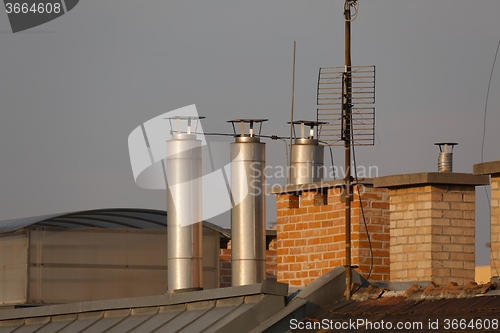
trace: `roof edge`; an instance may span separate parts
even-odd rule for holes
[[[264,280],[262,283],[235,287],[212,289],[174,294],[170,293],[156,296],[148,296],[108,300],[91,301],[75,303],[52,305],[28,308],[24,308],[0,311],[0,320],[17,319],[31,317],[41,317],[68,314],[76,314],[84,312],[101,311],[147,307],[156,306],[164,306],[198,302],[203,301],[254,295],[260,294],[282,296],[287,296],[289,285],[277,282]]]

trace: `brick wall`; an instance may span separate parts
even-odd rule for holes
[[[231,262],[231,243],[229,240],[227,248],[220,248],[220,288],[232,287],[231,286],[232,267]],[[277,270],[276,259],[276,239],[273,239],[269,244],[266,250],[266,280],[276,281]]]
[[[344,213],[345,205],[341,199],[341,187],[327,189],[327,192],[303,191],[298,195],[283,193],[277,195],[277,281],[287,283],[291,286],[303,286],[335,267],[345,265],[345,226]],[[389,276],[389,197],[388,190],[374,188],[370,185],[360,185],[363,208],[373,249],[373,268],[370,280],[388,280]],[[351,222],[352,230],[351,238],[352,265],[359,265],[358,271],[366,277],[370,269],[370,248],[363,221],[357,191],[358,187],[354,186],[355,195],[352,204]],[[324,195],[328,195],[326,201]]]
[[[474,280],[475,268],[475,186],[447,185],[428,185],[391,189],[390,193],[391,227],[391,281],[432,281],[438,284],[446,284],[450,282],[465,284]]]
[[[220,288],[232,287],[231,286],[232,281],[231,274],[231,251],[230,247],[226,248],[221,248],[220,251]]]

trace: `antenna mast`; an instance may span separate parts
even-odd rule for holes
[[[342,121],[344,125],[342,131],[344,141],[345,155],[345,185],[344,189],[345,193],[345,241],[346,263],[346,300],[350,300],[351,296],[351,283],[352,279],[351,274],[351,199],[352,193],[351,170],[351,125],[352,121],[351,110],[351,93],[352,89],[351,82],[351,52],[350,48],[351,40],[351,6],[357,6],[357,0],[346,0],[344,7],[345,33],[345,66],[343,78],[343,96],[342,101],[343,117]]]
[[[331,146],[343,146],[345,153],[345,171],[343,200],[345,200],[345,208],[346,290],[345,294],[348,301],[351,297],[351,289],[352,279],[351,270],[352,266],[351,255],[351,204],[353,196],[353,179],[351,169],[351,149],[355,146],[374,145],[375,107],[375,66],[351,66],[351,22],[356,19],[358,12],[358,0],[345,0],[344,10],[345,30],[345,66],[331,67],[324,67],[319,69],[317,96],[317,120],[327,122],[322,127],[322,141]]]

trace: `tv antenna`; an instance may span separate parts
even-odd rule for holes
[[[358,146],[374,145],[375,127],[375,66],[351,66],[351,22],[355,20],[358,14],[358,0],[346,0],[344,7],[345,35],[345,63],[343,67],[327,67],[319,69],[317,96],[317,121],[327,122],[323,127],[321,134],[322,140],[330,145],[345,146],[345,176],[344,180],[345,206],[346,289],[346,300],[350,300],[351,296],[351,213],[352,190],[351,161],[351,147]]]

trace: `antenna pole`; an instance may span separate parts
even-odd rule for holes
[[[345,27],[345,64],[343,102],[344,117],[343,121],[344,125],[344,129],[345,166],[345,189],[345,235],[346,269],[346,300],[350,300],[351,296],[351,283],[352,279],[351,272],[351,198],[352,192],[351,175],[351,171],[350,167],[351,163],[351,125],[352,121],[351,106],[351,52],[350,48],[351,40],[351,2],[356,2],[356,0],[346,0],[344,9]]]
[[[295,74],[295,67],[296,45],[296,41],[294,41],[293,47],[292,80],[292,91],[291,102],[290,123],[290,128],[289,157],[289,161],[287,161],[288,165],[288,184],[291,184],[292,177],[291,175],[292,169],[291,171],[292,159],[292,151],[291,147],[292,147],[293,125],[294,100],[294,96]]]

